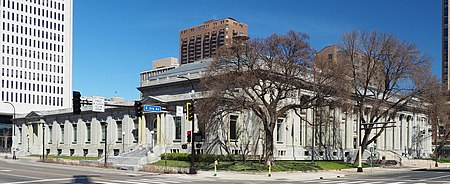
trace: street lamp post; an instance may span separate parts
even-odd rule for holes
[[[46,124],[42,123],[42,160],[44,163],[45,159],[44,161],[45,157],[45,125]]]
[[[125,148],[124,143],[125,145],[125,138],[124,140],[125,134],[125,132],[122,132],[122,139],[123,147],[122,152],[124,153],[125,152]]]
[[[196,174],[197,172],[195,166],[195,149],[194,136],[191,136],[191,165],[189,170],[189,174]],[[191,94],[192,92],[191,100],[192,106],[195,107],[194,104],[195,101],[194,98],[195,91],[194,88],[192,81],[187,77],[183,76],[177,76],[177,78],[185,79],[188,80],[191,86]],[[195,119],[196,118],[192,119],[192,123],[191,130],[193,134],[195,127]],[[195,114],[195,108],[192,108],[192,113]]]
[[[16,136],[15,133],[15,117],[16,113],[15,106],[10,102],[4,102],[2,103],[10,104],[13,108],[13,113],[12,128],[12,132],[13,136],[12,135],[13,144],[12,142],[13,147],[12,145],[13,153],[13,159],[16,159],[15,151],[16,153],[15,146],[15,142],[14,140]]]

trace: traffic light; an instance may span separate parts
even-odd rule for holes
[[[187,142],[190,143],[192,138],[191,131],[187,131]]]
[[[134,106],[135,114],[137,117],[141,117],[143,114],[143,107],[142,102],[138,101],[135,101]]]
[[[187,108],[186,112],[188,119],[188,121],[193,121],[194,119],[194,107],[193,103],[188,102],[187,104],[186,102],[186,110]]]
[[[73,91],[73,114],[81,114],[81,93],[77,91]]]

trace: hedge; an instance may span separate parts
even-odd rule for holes
[[[222,161],[234,161],[241,160],[241,156],[239,155],[224,155],[206,154],[199,154],[201,155],[196,155],[196,159],[195,160],[203,162],[213,163],[215,160]],[[186,153],[164,153],[160,155],[161,159],[173,160],[182,161],[190,161],[190,154]]]

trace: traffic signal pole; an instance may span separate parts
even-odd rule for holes
[[[195,149],[194,136],[191,135],[191,161],[190,174],[196,174],[195,161]],[[191,134],[193,134],[195,127],[195,118],[192,117],[191,125],[192,124],[191,130]],[[190,113],[194,114],[195,112],[194,104],[194,100],[192,100],[192,106],[191,111]]]
[[[195,119],[193,116],[195,112],[194,103],[195,102],[194,97],[195,92],[194,87],[192,82],[188,77],[182,76],[177,76],[177,78],[186,79],[190,83],[192,92],[191,101],[192,104],[191,105],[192,108],[190,113],[192,113],[192,119],[191,123],[192,123],[191,130],[192,135],[195,129]],[[191,165],[189,170],[189,174],[196,174],[197,172],[195,166],[195,145],[193,137],[195,137],[191,135]]]

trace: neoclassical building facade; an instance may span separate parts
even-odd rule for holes
[[[149,150],[148,157],[158,157],[161,153],[174,152],[190,152],[190,144],[187,144],[187,132],[191,130],[191,122],[187,120],[185,112],[179,111],[186,108],[186,102],[202,98],[199,82],[210,60],[202,60],[180,66],[155,74],[151,70],[142,72],[141,78],[139,90],[141,94],[141,102],[146,105],[155,105],[163,107],[160,112],[144,112],[143,117],[136,117],[132,102],[124,102],[116,103],[116,107],[107,107],[104,113],[93,112],[90,106],[83,107],[81,115],[73,115],[71,109],[35,112],[18,116],[15,120],[18,140],[16,150],[19,155],[28,154],[43,154],[83,156],[104,156],[106,140],[106,153],[110,155],[118,155],[140,149],[145,148]],[[314,159],[330,159],[350,161],[355,158],[357,150],[358,124],[358,117],[356,113],[336,107],[327,109],[329,120],[320,126],[316,126],[315,130],[323,133],[316,134],[313,147],[313,125],[314,109],[305,109],[297,112],[292,111],[279,118],[274,132],[275,158],[281,160],[310,160],[314,153]],[[200,153],[225,154],[245,154],[253,158],[257,158],[262,155],[264,138],[260,122],[251,112],[236,112],[228,115],[213,128],[200,125],[195,120],[195,132],[199,131],[204,133],[203,139],[196,144],[196,150]],[[431,128],[425,114],[403,111],[384,121],[392,122],[392,127],[387,129],[378,137],[376,145],[371,144],[364,154],[364,158],[370,157],[370,148],[375,146],[378,153],[388,152],[409,157],[429,157],[432,152],[431,139]],[[312,95],[312,93],[305,92],[300,95]],[[379,131],[374,129],[373,134]]]

